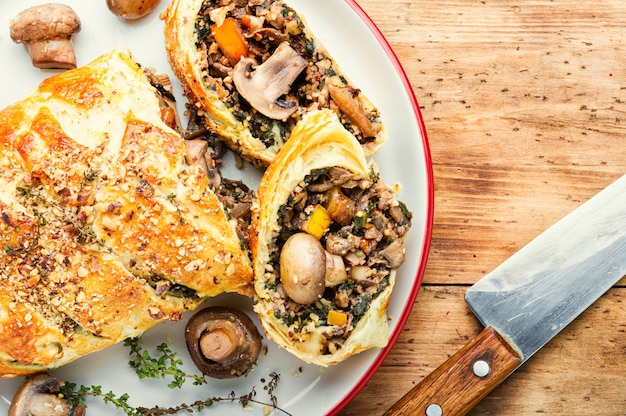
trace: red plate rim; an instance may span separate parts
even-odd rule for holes
[[[418,103],[408,77],[395,53],[380,30],[365,11],[353,0],[343,0],[349,5],[368,27],[388,56],[402,82],[408,97],[421,134],[425,160],[427,168],[426,173],[427,194],[426,221],[423,242],[421,249],[421,258],[409,296],[395,327],[390,336],[388,345],[379,352],[374,360],[363,375],[347,394],[326,414],[330,416],[335,415],[349,403],[369,381],[384,361],[396,342],[411,312],[420,288],[425,270],[431,240],[434,211],[434,186],[431,155],[425,126]]]

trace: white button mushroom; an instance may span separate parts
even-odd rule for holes
[[[28,49],[33,66],[43,69],[71,69],[76,67],[76,61],[71,39],[74,34],[80,31],[80,21],[74,10],[64,4],[54,3],[49,3],[31,7],[22,11],[11,21],[10,30],[10,36],[15,43],[23,43]]]
[[[326,261],[325,252],[320,242],[314,237],[307,233],[301,232],[293,235],[286,241],[281,251],[280,258],[280,278],[286,293],[292,300],[300,304],[307,305],[312,303],[321,298],[325,289]]]

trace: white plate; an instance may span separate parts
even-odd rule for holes
[[[375,157],[385,181],[390,184],[399,183],[401,191],[399,196],[414,213],[413,224],[406,241],[407,259],[399,271],[395,288],[389,307],[390,325],[390,343],[387,348],[359,354],[336,366],[325,369],[303,363],[265,339],[268,353],[260,357],[258,365],[246,378],[225,381],[211,380],[205,386],[193,386],[189,380],[181,390],[170,390],[165,380],[140,380],[128,366],[128,349],[120,345],[89,355],[52,373],[61,379],[87,385],[101,385],[103,390],[130,394],[129,403],[135,406],[169,406],[204,398],[226,396],[232,391],[239,395],[247,394],[254,386],[257,400],[269,402],[262,379],[268,380],[271,372],[280,373],[281,377],[275,392],[279,407],[292,415],[311,414],[335,414],[352,399],[379,367],[399,334],[410,312],[421,282],[430,240],[433,209],[433,189],[431,163],[425,130],[418,107],[409,83],[395,55],[375,25],[353,0],[289,0],[290,4],[304,16],[314,31],[347,74],[379,108],[389,131],[390,140]],[[128,47],[140,64],[171,74],[164,50],[163,23],[158,14],[166,8],[167,0],[163,0],[156,11],[140,21],[131,23],[121,20],[108,11],[104,0],[62,0],[77,12],[82,22],[82,30],[73,38],[79,66],[116,47]],[[10,41],[8,21],[26,7],[46,2],[44,0],[0,1],[0,54],[2,61],[0,68],[0,109],[32,92],[40,81],[56,73],[32,68],[26,49]],[[168,341],[183,360],[189,372],[196,372],[186,350],[183,337],[184,321],[177,323],[163,323],[148,331],[142,338],[142,344],[149,348]],[[252,404],[253,409],[244,410],[238,403],[218,403],[203,413],[265,415],[263,405]],[[251,310],[251,301],[240,296],[228,295],[209,300],[207,304],[233,305],[243,309],[258,322]],[[0,380],[0,410],[7,410],[11,399],[22,379]],[[89,398],[87,402],[90,416],[124,414],[101,400]],[[232,178],[240,177],[253,186],[258,183],[259,171],[248,166],[241,171],[225,168],[225,176]],[[180,85],[174,82],[179,107],[184,105]],[[271,414],[282,415],[282,411],[272,410]]]

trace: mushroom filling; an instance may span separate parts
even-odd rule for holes
[[[393,191],[373,173],[365,180],[342,168],[334,167],[311,172],[291,193],[286,204],[280,207],[278,221],[280,229],[274,236],[270,249],[270,261],[266,266],[266,289],[272,292],[274,300],[274,315],[296,333],[306,333],[321,327],[327,341],[324,353],[332,353],[342,346],[376,297],[389,286],[390,271],[399,267],[404,261],[403,238],[410,228],[412,215],[402,203],[394,199]]]
[[[209,179],[209,185],[222,204],[229,219],[234,220],[237,233],[241,241],[243,249],[249,249],[249,231],[252,213],[252,206],[256,193],[241,181],[227,179],[223,177],[219,169],[222,163],[221,159],[226,149],[224,144],[214,134],[204,127],[193,107],[189,107],[189,119],[184,137],[187,150],[186,159],[188,164],[199,164],[205,171]]]
[[[378,112],[366,113],[359,101],[360,90],[351,87],[343,77],[338,76],[328,53],[304,31],[304,24],[296,12],[282,2],[273,0],[226,1],[222,0],[205,0],[200,8],[195,24],[197,39],[196,46],[205,60],[202,68],[206,74],[204,81],[207,87],[216,91],[238,120],[269,148],[275,146],[280,147],[288,138],[292,129],[304,112],[313,109],[331,108],[338,112],[345,127],[354,134],[362,144],[373,140],[380,129],[380,116]]]
[[[175,283],[168,279],[155,274],[146,279],[146,282],[154,289],[157,296],[190,299],[197,299],[198,295],[195,290],[186,286],[176,283]],[[142,270],[131,270],[137,276],[143,275]]]
[[[176,100],[172,92],[172,88],[171,81],[166,74],[156,74],[150,69],[144,67],[144,73],[150,83],[156,90],[156,95],[158,99],[161,113],[161,119],[171,128],[180,132],[181,124],[176,109]]]

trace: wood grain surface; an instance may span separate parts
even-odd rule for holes
[[[467,288],[559,219],[626,172],[626,1],[612,0],[596,2],[570,1],[447,0],[437,2],[410,0],[357,0],[383,33],[405,69],[420,106],[428,134],[433,163],[435,194],[435,210],[432,241],[424,282],[404,330],[380,369],[339,415],[381,415],[405,393],[483,330],[462,299]],[[622,280],[473,409],[470,415],[593,415],[626,416],[626,278]]]

